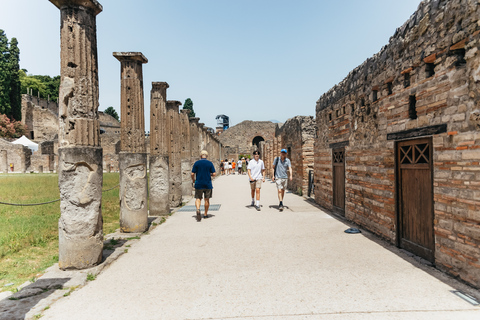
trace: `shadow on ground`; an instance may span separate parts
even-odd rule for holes
[[[67,291],[62,290],[58,293],[59,289],[63,288],[64,284],[68,282],[71,278],[51,278],[49,279],[41,279],[24,287],[19,291],[8,297],[0,301],[0,320],[16,320],[25,319],[30,310],[36,306],[40,301],[45,299],[55,293],[61,296]],[[40,313],[41,309],[37,312]],[[30,315],[31,317],[35,315]]]

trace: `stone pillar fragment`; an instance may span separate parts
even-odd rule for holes
[[[7,150],[0,150],[0,172],[3,173],[8,173],[8,165]]]
[[[182,104],[178,101],[167,101],[167,136],[170,140],[168,152],[169,156],[170,192],[169,191],[170,207],[177,207],[181,205],[182,201],[182,178],[181,163],[180,134],[179,136],[180,128],[179,106]]]
[[[165,82],[153,82],[151,92],[150,117],[150,161],[149,166],[150,170],[149,183],[149,215],[156,216],[168,215],[170,212],[169,189],[169,163],[168,154],[166,102],[166,92],[169,85]]]
[[[147,196],[148,192],[147,177],[147,158],[145,140],[144,105],[143,86],[143,74],[142,65],[149,61],[139,52],[114,52],[113,55],[121,64],[121,136],[119,160],[120,178],[120,228],[122,232],[143,232],[147,230],[148,226],[148,213]]]
[[[193,189],[191,181],[191,174],[192,164],[191,166],[190,128],[189,116],[190,110],[181,110],[180,116],[181,136],[181,159],[182,181],[182,196],[192,196]]]
[[[189,117],[190,129],[190,134],[191,156],[191,164],[193,165],[195,161],[199,159],[201,150],[199,150],[199,131],[198,127],[199,119],[198,117],[191,117],[190,119]]]
[[[64,269],[85,269],[101,262],[103,250],[103,229],[101,207],[103,175],[102,160],[102,150],[99,137],[98,102],[98,73],[96,27],[96,16],[104,8],[95,0],[50,0],[61,12],[61,58],[59,102],[59,180],[61,216],[59,220],[59,268]]]

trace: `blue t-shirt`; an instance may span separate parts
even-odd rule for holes
[[[213,189],[211,178],[211,174],[216,172],[213,163],[206,159],[201,159],[196,161],[192,169],[192,173],[196,173],[195,189]]]

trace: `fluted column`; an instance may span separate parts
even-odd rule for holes
[[[147,181],[147,158],[145,140],[144,104],[143,83],[143,64],[149,62],[141,52],[114,52],[113,56],[119,60],[121,65],[121,136],[119,160],[120,174],[120,228],[122,232],[143,232],[147,230],[148,226]]]
[[[101,208],[103,175],[102,150],[100,146],[98,113],[99,97],[96,28],[96,16],[104,9],[96,0],[49,0],[61,11],[61,57],[59,103],[59,173],[60,207],[61,215],[59,221],[59,268],[64,269],[85,269],[101,262],[103,250],[103,228]]]
[[[197,117],[191,117],[190,119],[189,117],[190,129],[190,134],[191,156],[191,165],[193,165],[195,161],[199,159],[200,158],[199,141],[199,127],[198,129],[199,122],[199,118]]]
[[[190,142],[191,144],[190,133],[190,127],[189,116],[190,110],[181,110],[180,116],[181,138],[181,145],[180,143],[181,151],[181,159],[182,181],[182,196],[192,196],[192,190],[191,176],[190,174],[192,166],[191,163],[191,149]]]
[[[168,215],[170,212],[169,189],[169,169],[168,146],[169,145],[167,133],[167,90],[169,86],[167,82],[153,82],[151,92],[150,117],[150,154],[149,209],[150,216],[157,216]]]
[[[181,169],[180,134],[180,126],[179,107],[182,103],[178,101],[167,101],[167,136],[170,140],[168,152],[169,156],[170,191],[169,195],[171,207],[177,207],[181,205],[182,201],[182,174]]]

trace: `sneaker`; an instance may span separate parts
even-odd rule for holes
[[[261,210],[260,206],[255,206],[256,210],[259,211]]]
[[[202,218],[206,219],[210,216],[206,215]]]
[[[251,205],[252,207],[256,205],[255,204],[252,200]]]
[[[279,205],[279,211],[282,212],[284,208],[283,204]]]
[[[201,215],[200,210],[197,210],[196,214],[196,218],[197,222],[200,222],[201,220]]]

